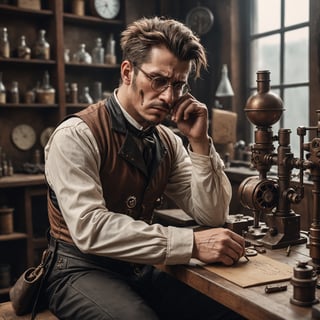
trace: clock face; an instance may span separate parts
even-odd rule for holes
[[[208,32],[211,28],[213,24],[214,18],[212,12],[206,7],[199,6],[190,10],[186,18],[186,25],[197,34],[202,35]]]
[[[45,147],[49,139],[55,128],[53,127],[48,127],[46,128],[41,132],[40,137],[40,143],[43,148]]]
[[[120,0],[92,0],[92,5],[93,13],[104,19],[111,19],[115,18],[118,14],[120,10]]]
[[[13,128],[11,135],[12,141],[17,148],[24,151],[31,149],[34,145],[36,141],[36,134],[34,129],[30,126],[26,124],[20,124]]]

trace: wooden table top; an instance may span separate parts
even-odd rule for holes
[[[199,266],[192,266],[176,265],[174,266],[159,266],[159,268],[169,273],[194,288],[242,315],[247,319],[258,320],[275,320],[280,319],[285,320],[308,319],[312,319],[312,307],[302,307],[295,305],[290,302],[290,298],[293,297],[293,287],[289,281],[283,281],[278,283],[287,285],[287,291],[266,294],[265,289],[266,285],[260,285],[247,288],[243,288]],[[298,261],[309,261],[309,251],[305,245],[292,246],[289,257],[285,249],[267,250],[266,255],[277,260],[288,264],[294,267]],[[320,293],[319,289],[316,289],[316,297]]]

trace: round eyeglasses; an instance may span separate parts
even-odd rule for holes
[[[143,69],[136,65],[133,65],[140,71],[150,80],[152,89],[160,93],[164,91],[169,87],[171,86],[174,94],[176,97],[180,97],[186,95],[190,90],[188,83],[184,82],[179,82],[171,83],[169,78],[161,76],[152,76],[143,70]]]

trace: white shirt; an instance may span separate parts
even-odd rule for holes
[[[135,263],[158,264],[179,264],[188,263],[191,257],[193,246],[193,230],[188,228],[166,227],[159,224],[149,225],[142,221],[134,219],[126,215],[109,211],[104,200],[99,174],[101,160],[98,147],[94,137],[87,125],[79,118],[73,117],[63,122],[51,136],[45,150],[45,174],[48,183],[55,193],[62,213],[76,246],[83,252],[127,261]],[[211,142],[209,156],[196,154],[189,150],[189,156],[179,137],[177,137],[176,156],[165,193],[200,224],[214,227],[223,225],[228,214],[231,191],[230,183],[223,170],[223,163]],[[111,187],[117,181],[111,181]]]

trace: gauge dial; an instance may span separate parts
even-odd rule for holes
[[[11,135],[12,141],[15,146],[19,149],[25,151],[31,149],[34,145],[36,141],[36,133],[34,129],[29,125],[25,124],[20,124],[13,128]]]
[[[92,0],[91,2],[91,6],[93,14],[98,16],[104,19],[114,19],[118,14],[120,10],[120,0]]]

